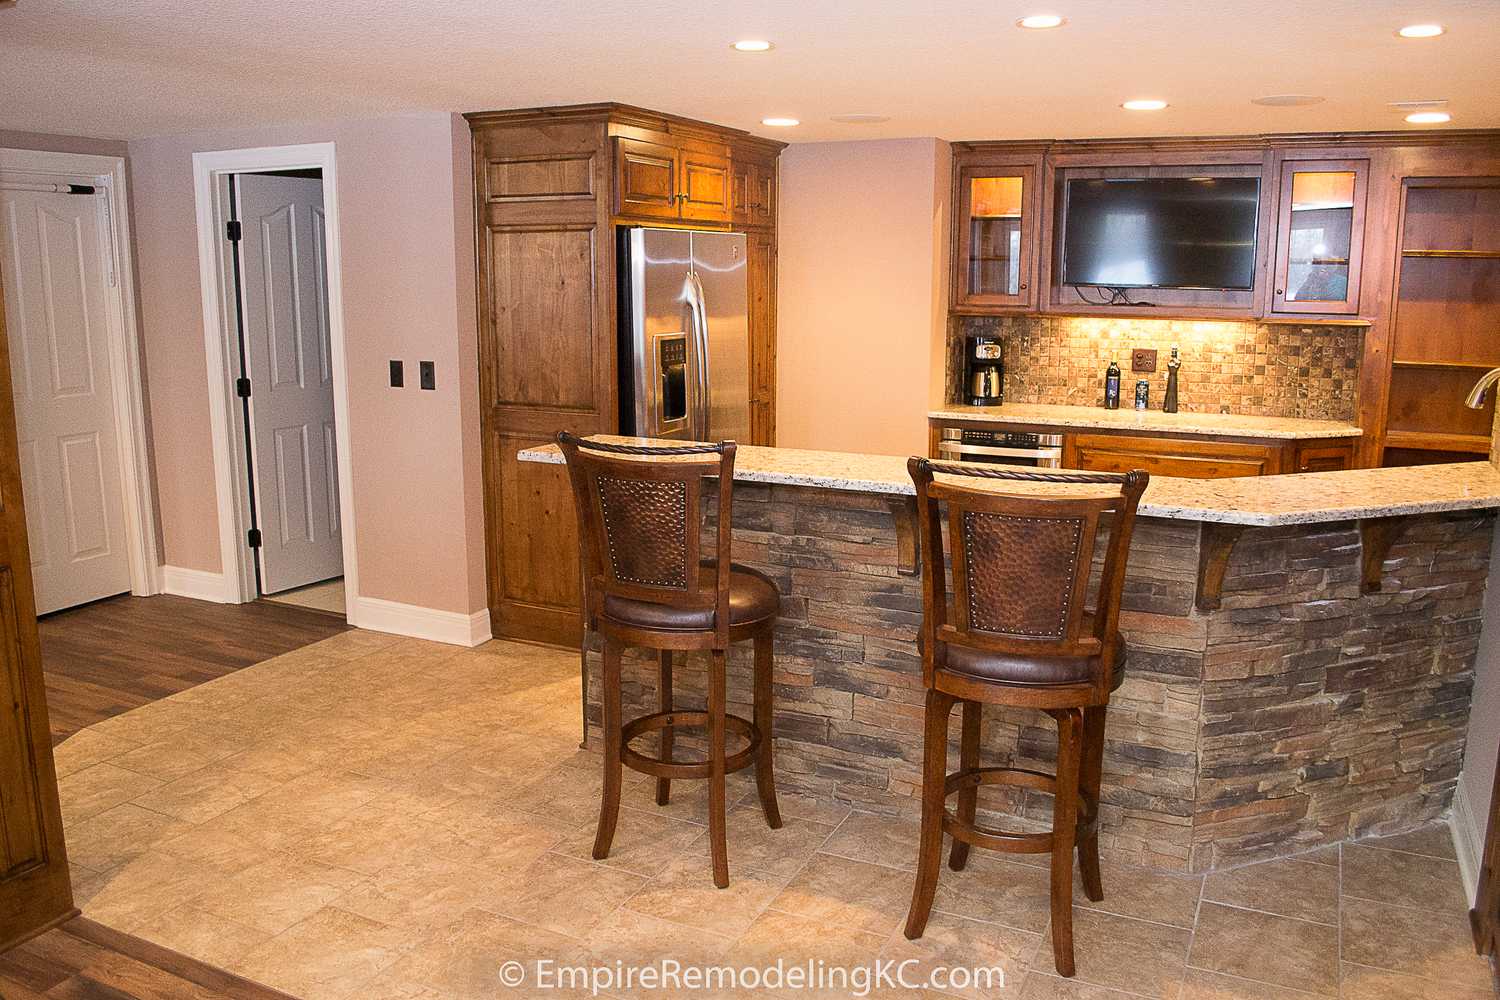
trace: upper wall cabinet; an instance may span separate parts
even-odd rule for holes
[[[731,183],[732,220],[735,225],[754,226],[771,226],[775,219],[776,173],[776,161],[743,158],[736,154],[732,162]]]
[[[1281,162],[1276,235],[1277,239],[1271,308],[1274,313],[1326,314],[1357,314],[1360,307],[1360,284],[1369,170],[1369,159],[1319,160],[1286,159]]]
[[[617,215],[676,221],[727,223],[732,219],[730,158],[722,153],[683,146],[677,146],[617,136]]]
[[[1031,309],[1035,307],[1036,259],[1040,201],[1038,183],[1040,162],[1026,161],[967,163],[958,166],[955,214],[954,299],[955,307]]]

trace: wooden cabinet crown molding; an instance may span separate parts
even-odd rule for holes
[[[1210,136],[1186,136],[1003,140],[969,140],[953,142],[953,153],[1043,154],[1049,156],[1097,153],[1152,153],[1175,152],[1192,153],[1280,149],[1401,146],[1409,147],[1481,146],[1500,149],[1500,129],[1466,129],[1428,132],[1390,131],[1317,133],[1274,133]]]
[[[736,147],[756,151],[764,155],[777,155],[788,144],[756,135],[743,130],[614,102],[594,103],[542,108],[531,108],[470,112],[463,115],[474,131],[496,125],[507,126],[538,123],[556,124],[569,120],[598,121],[621,126],[633,126],[645,130],[728,143]]]

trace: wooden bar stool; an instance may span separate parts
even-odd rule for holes
[[[928,920],[938,878],[944,832],[954,838],[948,866],[957,872],[965,867],[971,845],[1012,853],[1051,853],[1051,923],[1055,966],[1062,977],[1074,975],[1071,896],[1075,844],[1087,897],[1102,900],[1097,828],[1106,707],[1110,693],[1121,683],[1126,650],[1118,629],[1120,599],[1136,509],[1149,477],[1144,473],[1043,473],[912,458],[908,467],[916,488],[923,575],[922,658],[926,691],[922,815],[917,873],[905,935],[920,938]],[[1059,747],[1056,776],[1028,769],[979,766],[982,704],[1041,709],[1058,721]],[[1005,784],[1054,794],[1052,831],[1045,833],[1005,832],[976,823],[978,786]],[[949,716],[955,704],[962,703],[959,771],[946,774]],[[1103,517],[1111,517],[1102,573],[1089,611],[1093,556]],[[948,593],[940,507],[945,505],[951,550],[953,594]],[[1017,490],[1005,494],[1005,483],[1050,484],[1046,492]],[[957,812],[947,810],[946,798],[957,792]]]
[[[774,582],[758,571],[731,562],[731,542],[734,442],[677,446],[640,446],[603,443],[562,433],[557,438],[566,459],[577,508],[585,562],[585,618],[603,636],[604,790],[593,858],[607,858],[616,826],[623,765],[657,778],[657,803],[668,804],[672,778],[709,780],[709,825],[714,881],[720,889],[728,886],[725,803],[725,774],[754,765],[762,810],[771,829],[782,825],[775,794],[772,751],[772,687],[773,633],[781,599]],[[621,717],[621,658],[626,645],[659,650],[660,711],[625,722]],[[710,654],[707,711],[675,710],[672,692],[673,652],[703,649]],[[753,721],[726,713],[726,667],[729,644],[746,639],[754,641]],[[717,532],[714,557],[700,560],[703,479],[717,476]],[[708,760],[683,762],[673,758],[674,729],[707,728]],[[647,757],[630,746],[637,736],[659,731],[661,757]],[[726,730],[746,739],[745,748],[726,754]]]

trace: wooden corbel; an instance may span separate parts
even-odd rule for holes
[[[897,570],[900,575],[909,576],[919,575],[921,568],[917,526],[917,508],[916,497],[894,497],[889,500],[889,506],[895,523],[897,546]]]
[[[1365,594],[1379,593],[1382,587],[1383,565],[1391,548],[1412,519],[1408,517],[1379,517],[1359,519],[1358,524],[1361,542],[1361,591]]]
[[[1234,547],[1244,530],[1244,525],[1203,521],[1201,525],[1198,572],[1195,605],[1199,611],[1213,611],[1221,607],[1223,585],[1230,557]]]

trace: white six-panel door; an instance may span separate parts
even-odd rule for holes
[[[274,593],[341,575],[342,565],[332,365],[328,321],[321,180],[247,173],[237,176],[237,216],[241,223],[241,295],[247,373],[251,383],[249,418],[256,515],[263,542],[258,552],[262,593]]]
[[[109,350],[104,231],[99,196],[8,190],[0,191],[3,272],[22,477],[38,614],[129,591],[131,586]]]

